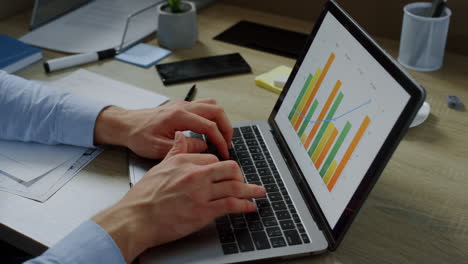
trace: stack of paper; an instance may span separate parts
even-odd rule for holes
[[[61,145],[48,145],[0,140],[0,190],[9,192],[42,202],[49,198],[104,149],[90,149],[78,147]],[[114,105],[129,109],[134,109],[154,107],[162,104],[167,101],[167,97],[154,93],[83,70],[79,70],[60,80],[50,83],[51,86],[62,88],[72,93],[102,101],[110,105]]]

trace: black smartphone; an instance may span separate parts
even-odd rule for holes
[[[160,76],[162,81],[165,85],[208,78],[243,73],[247,73],[251,72],[251,68],[239,53],[235,53],[231,54],[206,57],[163,64],[159,64],[155,66]]]

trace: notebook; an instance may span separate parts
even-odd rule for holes
[[[8,73],[13,73],[18,71],[42,59],[43,58],[41,50],[37,48],[28,45],[14,38],[1,34],[0,35],[0,70],[4,70]]]
[[[234,124],[233,146],[230,158],[237,161],[248,183],[263,185],[267,191],[267,197],[253,200],[257,203],[257,212],[222,216],[198,232],[172,243],[145,251],[139,263],[230,263],[247,262],[256,263],[264,260],[285,259],[333,251],[337,248],[420,107],[424,101],[425,91],[386,53],[333,1],[328,1],[325,6],[268,120],[253,121]],[[142,165],[131,162],[131,167]]]

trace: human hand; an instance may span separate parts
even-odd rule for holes
[[[190,130],[197,133],[206,135],[209,141],[214,144],[224,159],[229,158],[229,150],[233,133],[232,127],[222,107],[216,104],[213,99],[205,99],[192,102],[178,101],[180,102],[172,102],[165,105],[154,108],[138,110],[126,110],[113,106],[103,110],[96,120],[95,131],[95,144],[108,144],[126,146],[139,155],[148,158],[159,159],[164,157],[173,145],[175,132],[178,131]],[[187,138],[188,150],[189,153],[197,153],[205,151],[207,147],[203,140],[196,138]]]
[[[93,220],[107,231],[118,245],[126,261],[130,262],[147,248],[157,246],[183,237],[204,227],[216,218],[226,214],[256,211],[256,204],[246,199],[264,197],[266,193],[265,187],[244,183],[243,176],[237,163],[233,161],[219,161],[216,156],[209,154],[188,154],[188,139],[180,132],[176,132],[174,145],[162,162],[148,171],[146,175],[114,206],[95,216]]]

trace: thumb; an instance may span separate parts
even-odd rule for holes
[[[186,138],[187,144],[187,152],[190,153],[201,153],[206,151],[207,149],[207,145],[205,141],[199,138],[194,138],[188,137],[190,138]]]
[[[188,152],[188,143],[186,138],[182,132],[178,131],[175,134],[174,143],[172,147],[169,151],[165,158],[166,159],[167,159],[175,155]]]

